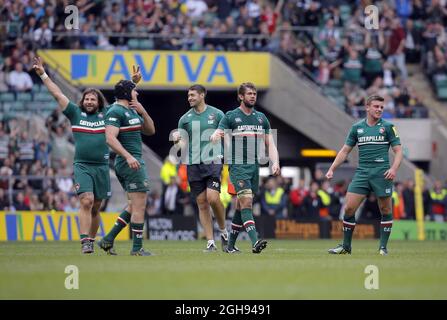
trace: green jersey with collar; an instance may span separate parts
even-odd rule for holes
[[[111,125],[119,128],[119,133],[117,137],[118,140],[125,149],[134,157],[138,159],[142,157],[142,136],[141,138],[142,127],[144,123],[144,119],[133,109],[128,108],[119,104],[115,103],[110,106],[105,118],[105,125]],[[116,160],[124,160],[119,154]]]
[[[70,101],[63,113],[70,121],[75,144],[75,148],[74,163],[108,164],[109,154],[109,149],[105,137],[105,112],[98,112],[94,114],[89,114],[85,112],[76,104]]]
[[[401,144],[399,136],[394,125],[391,123],[382,119],[379,120],[375,126],[368,126],[366,119],[363,119],[352,126],[345,143],[347,145],[353,147],[357,144],[359,149],[359,166],[375,164],[381,164],[385,166],[389,166],[389,148]]]
[[[210,105],[206,105],[205,110],[198,114],[193,107],[179,119],[178,128],[185,130],[188,135],[188,164],[210,163],[218,157],[222,156],[222,145],[217,145],[217,152],[215,146],[209,140],[210,136],[214,133],[224,115],[222,111]]]
[[[240,107],[237,108],[226,113],[219,124],[219,129],[226,130],[231,130],[231,164],[259,164],[259,155],[260,147],[265,146],[265,134],[270,134],[271,127],[267,117],[261,112],[254,109],[252,111],[249,115],[245,114]],[[264,150],[263,155],[266,154]]]

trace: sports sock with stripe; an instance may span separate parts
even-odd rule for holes
[[[243,224],[241,216],[241,211],[236,209],[232,220],[231,228],[231,232],[229,234],[229,238],[228,247],[229,249],[233,249],[236,242],[238,236],[243,226]]]
[[[131,215],[128,211],[124,210],[117,219],[113,227],[109,233],[103,238],[104,240],[109,242],[113,242],[116,237],[123,228],[125,228],[130,221],[131,217]]]
[[[245,229],[249,236],[253,247],[254,245],[258,239],[257,233],[253,216],[251,208],[246,208],[241,210],[241,216],[243,223],[243,225]]]
[[[388,240],[390,236],[393,222],[393,218],[392,214],[384,214],[382,216],[380,228],[380,247],[387,247]]]
[[[343,241],[343,247],[350,249],[351,248],[352,238],[356,223],[355,222],[355,215],[349,216],[344,215],[343,222],[343,232],[344,236]]]

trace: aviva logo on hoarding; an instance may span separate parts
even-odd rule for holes
[[[72,213],[58,212],[54,213],[48,212],[0,212],[0,241],[44,241],[79,240],[80,236],[80,223],[78,214]],[[107,213],[102,215],[102,219],[98,231],[97,236],[104,237],[105,231],[111,229],[117,218],[118,214]],[[117,237],[123,240],[129,239],[129,232],[123,232]]]
[[[166,51],[81,51],[49,50],[39,52],[47,63],[60,70],[66,71],[61,73],[70,81],[87,86],[112,87],[118,81],[122,79],[130,79],[132,65],[139,65],[142,75],[142,80],[140,86],[147,87],[167,88],[172,87],[187,87],[194,83],[201,83],[209,87],[233,88],[246,81],[254,82],[259,88],[267,88],[269,84],[270,58],[269,54],[263,53],[180,52]]]
[[[97,73],[96,54],[73,54],[71,57],[71,64],[70,68],[71,72],[71,80],[78,80],[82,78],[91,77],[96,77]]]

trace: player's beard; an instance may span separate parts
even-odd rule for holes
[[[84,108],[82,108],[84,112],[90,115],[97,113],[98,109],[99,109],[98,107],[94,107],[92,111],[89,112],[85,106],[82,107]]]
[[[255,104],[255,103],[252,104],[248,101],[244,101],[244,105],[248,108],[250,109],[254,108]]]

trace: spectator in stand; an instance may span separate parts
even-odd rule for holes
[[[5,191],[5,189],[1,188],[0,189],[0,211],[6,211],[10,210],[10,204],[9,200]]]
[[[414,186],[414,181],[410,179],[409,179],[404,182],[404,191],[403,189],[402,194],[405,210],[405,219],[414,220],[416,219],[415,207]]]
[[[24,196],[23,192],[19,192],[16,196],[15,200],[14,205],[15,210],[20,211],[29,211],[30,209],[30,207],[24,203]]]
[[[399,182],[395,182],[395,187],[392,194],[393,208],[393,220],[397,220],[404,219],[405,217],[405,205],[403,197],[403,184]]]
[[[304,214],[303,210],[303,206],[304,198],[308,195],[308,191],[305,187],[305,183],[304,179],[300,179],[299,184],[297,188],[290,191],[289,198],[290,203],[288,216],[292,218],[297,218],[303,215]]]
[[[38,44],[41,49],[51,48],[52,36],[52,31],[49,29],[48,25],[48,21],[44,20],[42,20],[40,24],[40,27],[34,31],[33,35],[34,37],[34,41]]]
[[[203,17],[204,13],[208,11],[208,7],[205,1],[201,0],[186,0],[185,4],[186,8],[186,12],[187,16],[194,20],[197,20]]]
[[[11,71],[8,76],[8,83],[12,91],[19,92],[29,91],[32,89],[33,83],[29,74],[23,71],[23,67],[22,63],[17,63],[16,62],[14,71]]]
[[[10,145],[9,146],[10,140],[9,135],[5,132],[3,124],[3,122],[0,122],[0,167],[2,167],[5,160],[9,157],[9,153]]]
[[[274,216],[277,218],[286,218],[285,210],[287,203],[287,197],[283,188],[279,186],[277,181],[275,177],[269,177],[265,184],[265,190],[261,194],[260,198],[261,208],[261,215],[267,215]]]
[[[388,50],[387,55],[388,53],[388,61],[392,64],[396,65],[400,72],[401,79],[406,80],[408,76],[406,67],[405,62],[405,31],[402,26],[400,21],[398,18],[394,18],[391,22],[391,36],[389,37]]]
[[[444,222],[445,218],[447,214],[447,189],[444,188],[442,183],[440,180],[436,180],[433,188],[430,192],[430,196],[431,206],[430,213],[432,221],[439,222]]]
[[[164,214],[171,215],[183,215],[183,203],[185,202],[186,198],[184,194],[177,184],[177,177],[171,177],[170,182],[165,191],[163,199],[163,210]]]
[[[301,219],[314,221],[319,221],[320,219],[320,210],[323,206],[322,200],[318,194],[319,187],[318,183],[314,181],[314,182],[311,183],[310,190],[308,194],[304,199],[303,204],[304,214],[301,218]]]
[[[76,196],[72,196],[69,198],[69,202],[64,206],[64,211],[67,212],[79,212],[79,203]]]

